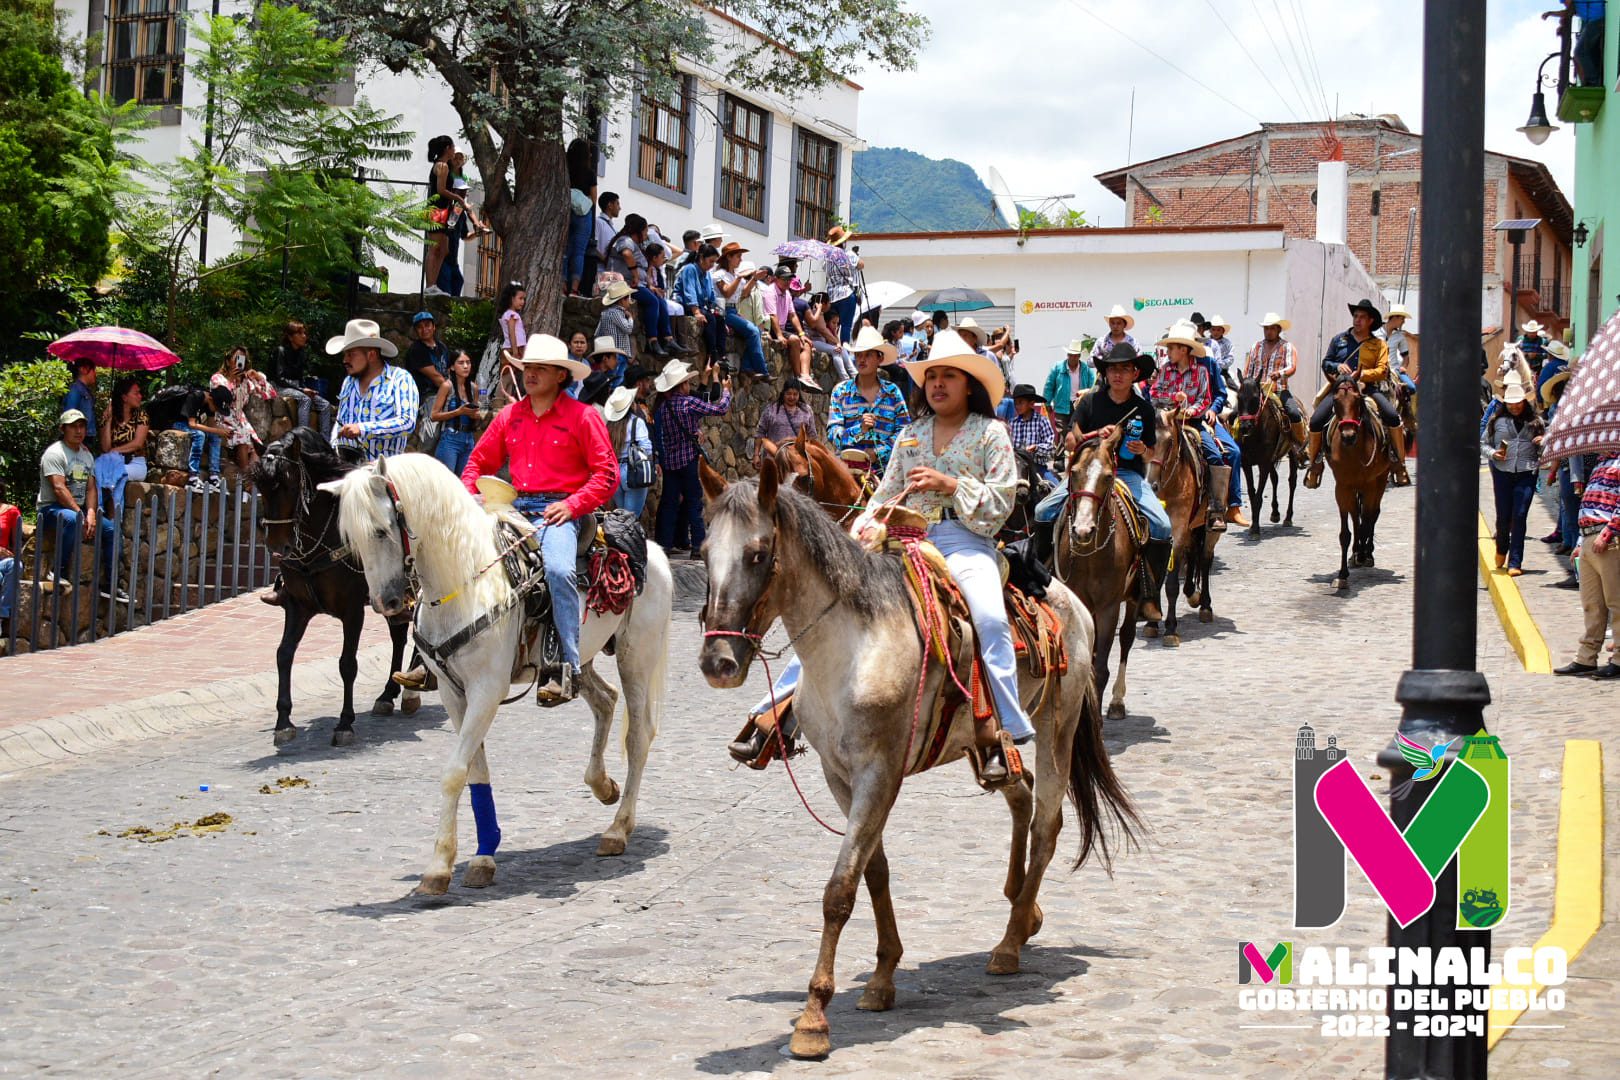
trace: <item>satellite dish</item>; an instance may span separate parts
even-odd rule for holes
[[[1017,205],[1004,178],[994,166],[988,168],[989,185],[992,195],[992,204],[1006,225],[1016,227],[1019,218]]]

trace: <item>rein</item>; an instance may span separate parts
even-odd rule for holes
[[[308,471],[301,462],[293,462],[283,456],[282,461],[290,466],[297,466],[299,477],[296,510],[293,516],[285,518],[260,517],[260,522],[265,525],[293,525],[293,540],[279,562],[280,567],[311,578],[340,564],[355,570],[360,568],[350,558],[356,554],[352,544],[326,546],[322,540],[337,520],[338,506],[335,499],[319,531],[315,533],[299,526],[309,518],[312,501]]]

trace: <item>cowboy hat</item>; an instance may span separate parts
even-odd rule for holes
[[[602,302],[605,307],[614,305],[633,293],[632,289],[625,281],[614,281],[607,285],[602,294]]]
[[[529,337],[520,360],[521,365],[549,365],[561,367],[568,371],[574,380],[583,380],[592,373],[590,365],[573,358],[564,342],[559,338],[546,334],[540,334]]]
[[[1276,312],[1267,312],[1264,317],[1260,320],[1259,325],[1263,328],[1274,325],[1279,327],[1280,330],[1285,331],[1291,329],[1291,321]]]
[[[1571,357],[1569,348],[1564,342],[1555,340],[1550,342],[1544,347],[1544,351],[1551,356],[1567,363]]]
[[[986,330],[978,325],[971,317],[963,317],[957,324],[955,328],[956,332],[964,337],[971,335],[975,340],[975,347],[983,347],[989,338]]]
[[[1383,325],[1383,317],[1376,306],[1368,299],[1363,299],[1357,303],[1347,305],[1349,312],[1353,315],[1358,311],[1365,311],[1371,316],[1373,323],[1372,329],[1376,330]]]
[[[699,231],[699,239],[705,242],[723,239],[726,235],[719,223],[712,222],[703,226]]]
[[[612,391],[612,374],[604,371],[594,371],[584,378],[577,399],[588,405],[604,405]]]
[[[750,249],[746,248],[734,241],[725,244],[720,250],[720,255],[722,259],[733,253],[747,253]]]
[[[514,486],[496,476],[480,476],[475,480],[475,485],[483,499],[483,506],[486,511],[494,513],[504,510],[511,510],[517,496],[517,492]]]
[[[595,337],[590,355],[595,356],[607,354],[617,354],[621,351],[618,347],[616,340],[610,335],[601,335]]]
[[[364,319],[348,320],[343,335],[328,339],[326,346],[326,352],[331,355],[340,355],[351,348],[364,347],[378,349],[383,357],[393,357],[397,355],[397,349],[395,345],[380,335],[380,328],[375,321]]]
[[[757,273],[758,267],[752,261],[744,260],[739,263],[735,272],[738,277],[747,277]]]
[[[1107,314],[1106,319],[1111,320],[1115,318],[1119,318],[1124,319],[1127,331],[1135,326],[1134,316],[1129,313],[1122,305],[1115,304]]]
[[[1156,372],[1157,362],[1153,352],[1139,352],[1128,342],[1117,342],[1109,352],[1095,359],[1094,365],[1099,375],[1106,376],[1107,368],[1114,364],[1131,363],[1136,367],[1138,376],[1136,381],[1151,378]]]
[[[1521,324],[1520,328],[1522,333],[1540,335],[1546,328],[1536,320],[1531,320]]]
[[[1045,403],[1045,399],[1032,384],[1015,384],[1010,395],[1015,401],[1019,399],[1029,399],[1041,403]]]
[[[841,246],[854,236],[853,231],[839,225],[835,225],[828,228],[826,242],[833,246]]]
[[[1078,356],[1084,354],[1086,350],[1082,340],[1077,338],[1070,341],[1065,349],[1066,355]]]
[[[928,357],[923,360],[906,363],[902,366],[920,386],[928,370],[934,367],[951,367],[963,371],[983,385],[989,396],[992,407],[999,404],[1005,390],[1004,376],[995,361],[981,355],[955,330],[945,330],[937,333]]]
[[[1206,323],[1206,327],[1220,327],[1228,331],[1232,329],[1231,324],[1224,319],[1225,318],[1218,314],[1211,317]]]
[[[1504,404],[1512,404],[1526,401],[1529,397],[1522,383],[1515,381],[1505,384],[1500,398]]]
[[[1398,317],[1411,318],[1413,314],[1403,305],[1398,303],[1391,306],[1387,314],[1386,319]]]
[[[666,393],[697,375],[697,371],[693,370],[686,362],[679,360],[670,360],[655,380],[655,390],[660,393]]]
[[[608,423],[616,422],[624,417],[628,412],[636,397],[633,385],[627,385],[616,388],[608,398],[604,407],[604,416]]]
[[[1168,328],[1163,336],[1156,344],[1160,346],[1167,346],[1173,344],[1182,344],[1190,347],[1194,356],[1201,358],[1207,355],[1207,349],[1199,336],[1196,326],[1189,321],[1179,321]]]
[[[1544,409],[1550,409],[1554,407],[1565,385],[1573,375],[1572,371],[1566,369],[1557,372],[1545,380],[1540,390],[1540,400]]]
[[[896,362],[898,353],[894,345],[886,341],[878,330],[870,326],[863,326],[848,345],[852,354],[858,356],[865,351],[878,351],[883,355],[882,366],[886,366]]]

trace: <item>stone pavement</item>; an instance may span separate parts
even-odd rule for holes
[[[1412,492],[1394,491],[1386,501],[1375,570],[1354,571],[1348,595],[1328,591],[1338,556],[1330,493],[1300,491],[1297,528],[1223,540],[1214,586],[1215,623],[1185,622],[1179,651],[1139,640],[1131,670],[1128,717],[1107,729],[1116,765],[1151,826],[1142,851],[1120,855],[1114,873],[1054,866],[1042,894],[1046,923],[1017,976],[991,979],[982,969],[1003,928],[1007,817],[999,799],[981,797],[959,764],[908,781],[885,834],[905,955],[895,1010],[877,1015],[854,1010],[876,943],[864,896],[842,940],[828,1062],[794,1063],[781,1054],[816,957],[821,892],[838,844],[808,819],[781,771],[732,770],[723,750],[763,683],[757,669],[745,691],[716,692],[696,672],[696,604],[682,605],[671,632],[671,694],[626,856],[595,859],[596,836],[612,817],[581,784],[590,722],[583,704],[543,713],[525,701],[504,708],[487,744],[505,836],[495,886],[430,900],[407,897],[428,855],[449,728],[433,703],[414,716],[360,721],[357,748],[328,747],[334,698],[300,694],[293,718],[308,731],[279,752],[270,743],[273,710],[256,684],[232,697],[224,722],[15,773],[5,784],[0,875],[0,1073],[425,1076],[476,1070],[493,1077],[583,1069],[628,1076],[1022,1076],[1379,1076],[1383,1050],[1376,1040],[1320,1036],[1314,1015],[1283,1031],[1239,1026],[1267,1020],[1238,1010],[1233,955],[1240,939],[1361,947],[1383,941],[1384,907],[1353,869],[1345,918],[1330,931],[1291,930],[1289,785],[1295,730],[1302,721],[1337,738],[1368,775],[1398,719],[1393,686],[1410,653]],[[1601,738],[1616,699],[1611,687],[1523,674],[1479,590],[1480,654],[1495,699],[1487,720],[1515,758],[1513,909],[1496,948],[1534,943],[1550,917],[1559,766],[1564,738]],[[1524,1032],[1509,1033],[1497,1055],[1525,1048],[1510,1075],[1613,1076],[1600,1024],[1616,968],[1597,950],[1573,965],[1570,1043],[1533,1049]],[[133,826],[161,828],[219,811],[233,817],[222,831],[145,844],[117,834]],[[823,815],[836,815],[811,755],[798,768],[809,799]],[[267,647],[233,648],[234,675],[270,665]],[[474,831],[463,803],[463,860]]]

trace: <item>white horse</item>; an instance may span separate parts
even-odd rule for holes
[[[432,457],[414,453],[383,459],[322,486],[340,496],[339,524],[344,538],[362,559],[373,608],[386,616],[404,611],[414,575],[422,597],[415,614],[417,632],[430,643],[440,644],[489,613],[499,612],[493,623],[440,663],[424,655],[424,661],[437,673],[442,698],[459,737],[443,779],[440,822],[433,854],[417,892],[440,895],[448,889],[457,848],[456,817],[461,790],[469,785],[479,844],[461,883],[480,888],[494,881],[494,852],[500,841],[483,743],[498,708],[513,682],[523,609],[501,565],[492,518],[452,473]],[[621,855],[635,823],[635,807],[646,758],[664,705],[666,661],[673,588],[669,564],[661,549],[650,543],[645,587],[621,616],[588,611],[581,630],[579,686],[595,717],[595,732],[585,781],[603,805],[620,801],[620,788],[604,769],[603,758],[618,694],[594,669],[592,660],[611,638],[627,709],[625,743],[629,764],[621,807],[600,841],[597,855]]]

